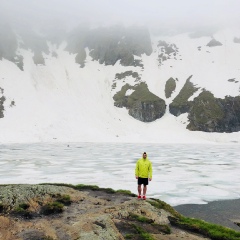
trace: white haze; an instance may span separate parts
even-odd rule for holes
[[[184,0],[180,1],[176,0],[165,1],[153,0],[148,1],[138,0],[123,0],[119,1],[103,0],[78,1],[74,0],[69,1],[65,0],[53,0],[49,1],[45,0],[1,0],[0,5],[0,13],[1,19],[13,25],[20,25],[26,27],[30,24],[47,28],[53,28],[60,25],[71,26],[76,26],[83,23],[89,23],[95,25],[110,25],[115,24],[142,25],[146,25],[154,27],[168,26],[178,28],[186,27],[193,28],[199,27],[240,25],[240,14],[239,16],[240,2],[237,0],[194,0]]]

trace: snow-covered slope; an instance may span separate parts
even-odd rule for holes
[[[240,53],[240,44],[233,41],[234,37],[240,37],[240,31],[232,30],[225,30],[208,37],[190,38],[188,33],[174,36],[151,36],[152,46],[152,51],[151,55],[142,54],[133,58],[142,61],[143,66],[124,66],[118,61],[113,65],[101,64],[90,56],[90,50],[86,47],[86,56],[84,67],[80,67],[75,58],[77,54],[71,53],[67,50],[68,42],[57,45],[52,42],[48,42],[49,53],[42,53],[45,64],[35,64],[33,60],[34,53],[29,49],[19,47],[17,51],[23,58],[23,71],[14,63],[4,58],[0,62],[0,85],[2,94],[6,99],[3,104],[4,108],[4,117],[0,119],[0,143],[15,142],[63,141],[83,141],[146,142],[196,143],[209,142],[240,142],[240,132],[230,133],[216,133],[192,132],[186,129],[187,119],[186,114],[176,117],[169,113],[168,104],[176,97],[188,78],[192,75],[191,81],[200,89],[194,97],[204,88],[212,92],[215,97],[222,98],[228,95],[235,97],[239,95],[240,79],[239,71]],[[150,91],[166,101],[167,107],[166,113],[162,118],[150,123],[141,122],[130,116],[125,108],[114,107],[113,97],[127,82],[132,86],[140,82],[146,82]],[[169,44],[175,44],[177,51],[168,54],[165,61],[159,61],[159,55],[162,51],[162,47],[158,46],[159,40],[164,41]],[[177,80],[176,88],[171,97],[166,99],[164,90],[166,82],[171,77]],[[116,81],[116,74],[127,71],[137,72],[140,77],[137,81],[132,76],[128,76],[120,81]],[[221,46],[210,47],[206,46],[213,38],[222,43]],[[115,82],[115,88],[112,87]]]

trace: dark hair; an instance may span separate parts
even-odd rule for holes
[[[146,152],[145,152],[142,154],[146,154]]]

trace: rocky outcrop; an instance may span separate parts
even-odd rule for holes
[[[173,92],[175,91],[176,87],[176,80],[172,78],[171,78],[169,79],[168,79],[165,85],[165,94],[166,98],[170,98]]]
[[[164,115],[166,108],[165,101],[155,95],[149,91],[149,90],[146,83],[141,83],[135,86],[131,86],[128,84],[124,85],[121,90],[115,94],[113,98],[115,102],[114,103],[115,106],[120,107],[126,107],[129,111],[129,115],[130,115],[136,119],[141,121],[144,122],[151,122],[162,117]],[[134,91],[128,96],[126,96],[126,92],[130,89]]]
[[[223,99],[213,97],[215,96],[211,92],[204,90],[196,97],[191,101],[187,100],[199,89],[190,82],[191,76],[185,84],[177,96],[169,106],[169,110],[172,115],[178,116],[184,113],[188,113],[189,124],[187,125],[187,129],[194,131],[215,132],[233,132],[240,131],[240,96],[234,97],[227,96]]]
[[[189,117],[189,123],[187,127],[189,130],[193,130],[209,132],[233,132],[240,131],[240,97],[226,97],[223,99],[213,97],[215,96],[211,92],[207,91],[203,91],[200,95],[193,100],[192,106],[189,112],[188,119]]]
[[[196,87],[190,80],[192,76],[190,76],[186,81],[186,82],[183,87],[180,91],[179,93],[169,106],[169,112],[175,116],[179,116],[181,114],[189,112],[190,108],[192,103],[189,101],[188,100],[199,88]]]
[[[82,68],[84,67],[86,56],[85,48],[87,48],[91,51],[89,53],[93,60],[99,61],[100,64],[113,65],[120,60],[120,64],[124,66],[137,66],[144,67],[140,60],[134,59],[134,55],[139,56],[144,53],[148,55],[152,54],[152,48],[150,36],[148,30],[144,28],[134,27],[125,28],[125,27],[116,26],[114,27],[93,29],[91,30],[84,27],[77,30],[74,30],[68,38],[68,45],[66,49],[73,53],[77,54],[76,58],[76,62],[80,64]]]
[[[158,60],[160,65],[162,65],[164,61],[168,60],[169,59],[175,59],[176,61],[176,56],[177,56],[179,51],[178,47],[174,44],[172,43],[168,43],[164,41],[160,40],[158,43],[157,47],[159,48]]]
[[[222,43],[213,38],[207,45],[209,47],[213,47],[220,46],[224,45]]]
[[[101,189],[95,186],[75,185],[77,186],[60,184],[52,185],[47,184],[45,185],[10,185],[0,186],[0,238],[6,240],[33,240],[37,239],[48,240],[66,240],[87,239],[96,240],[103,239],[107,240],[136,239],[182,239],[182,236],[191,240],[208,239],[199,235],[172,226],[169,220],[170,216],[178,219],[180,215],[172,208],[167,204],[159,200],[153,199],[145,200],[139,200],[132,194],[128,191],[115,191],[111,189]],[[62,194],[69,197],[72,201],[68,204],[64,204],[62,212],[54,212],[48,215],[42,214],[40,210],[44,206],[58,200]],[[32,214],[30,218],[22,214],[24,208]]]
[[[4,103],[6,99],[4,95],[3,96],[4,91],[5,90],[0,87],[0,95],[2,95],[0,98],[0,118],[3,118],[4,116],[3,111],[4,113]]]

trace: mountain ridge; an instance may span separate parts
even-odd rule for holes
[[[53,132],[64,126],[64,122],[69,123],[66,128],[76,128],[81,134],[74,133],[72,140],[86,141],[94,139],[94,129],[111,141],[121,141],[133,134],[132,140],[136,139],[141,136],[141,130],[148,131],[149,125],[138,123],[125,114],[129,111],[134,118],[145,122],[143,115],[145,109],[140,107],[136,114],[130,105],[122,104],[115,106],[123,108],[118,110],[114,107],[114,97],[127,83],[132,92],[126,91],[124,96],[125,101],[135,95],[134,91],[142,84],[146,84],[150,93],[155,95],[165,103],[166,107],[165,115],[171,114],[171,104],[183,88],[186,80],[191,76],[190,82],[199,90],[189,96],[187,101],[191,102],[187,110],[178,113],[189,113],[187,121],[189,126],[193,124],[193,109],[190,105],[195,101],[190,100],[191,96],[197,98],[201,92],[206,90],[212,93],[215,98],[225,99],[226,96],[231,96],[237,103],[239,94],[239,80],[236,63],[240,45],[235,41],[240,32],[217,32],[214,36],[193,38],[186,34],[180,34],[172,36],[153,36],[144,28],[123,28],[109,27],[101,31],[92,28],[90,36],[85,28],[79,39],[79,34],[71,32],[71,41],[66,40],[60,44],[56,43],[44,42],[43,38],[34,34],[29,37],[28,41],[18,41],[18,47],[14,46],[15,56],[7,56],[5,51],[1,51],[0,70],[1,74],[0,85],[2,92],[1,110],[0,129],[11,128],[14,118],[30,122],[29,126],[14,127],[18,133],[27,133],[26,141],[46,141],[57,138],[62,141],[72,139],[67,136],[67,130],[62,134],[52,134],[48,137],[46,132],[55,128]],[[228,132],[237,131],[232,140],[232,136],[226,136],[230,141],[237,141],[240,118],[235,114],[231,123],[232,127],[228,128],[224,122],[221,128],[208,128],[206,124],[204,128],[198,126],[198,121],[194,122],[195,127],[188,129],[209,132]],[[151,117],[146,121],[151,122],[151,130],[147,135],[147,141],[152,141],[158,142],[158,135],[152,132],[161,131],[163,126],[154,129],[154,126],[163,121],[163,114],[154,113],[154,108],[149,108],[149,115],[158,117]],[[171,93],[171,97],[166,97],[166,84],[169,78],[175,79],[175,88]],[[221,42],[226,33],[230,34],[224,44],[212,47],[207,46],[211,39]],[[198,136],[197,142],[206,141],[198,134],[191,134],[187,129],[184,137],[188,143],[191,138]],[[5,132],[3,137],[12,141],[17,141],[18,137],[13,138],[14,130],[11,136]],[[145,106],[148,101],[152,105],[150,97],[139,101],[140,106]],[[181,117],[177,114],[175,126],[181,124]],[[39,114],[33,114],[34,109],[40,109]],[[234,115],[227,110],[224,110],[229,116]],[[102,122],[96,123],[95,116]],[[20,113],[25,111],[25,119]],[[18,94],[20,89],[25,95]],[[91,36],[91,45],[87,37]],[[33,111],[27,113],[27,108]],[[125,130],[121,130],[122,126],[125,126]],[[170,113],[167,108],[170,104]],[[183,124],[181,128],[187,128]],[[28,42],[29,49],[25,43]],[[152,140],[150,134],[154,135]],[[18,48],[25,45],[25,48]],[[120,43],[121,48],[117,48]],[[15,80],[20,77],[20,81]],[[33,134],[28,132],[33,130]],[[12,65],[11,60],[16,66]]]

